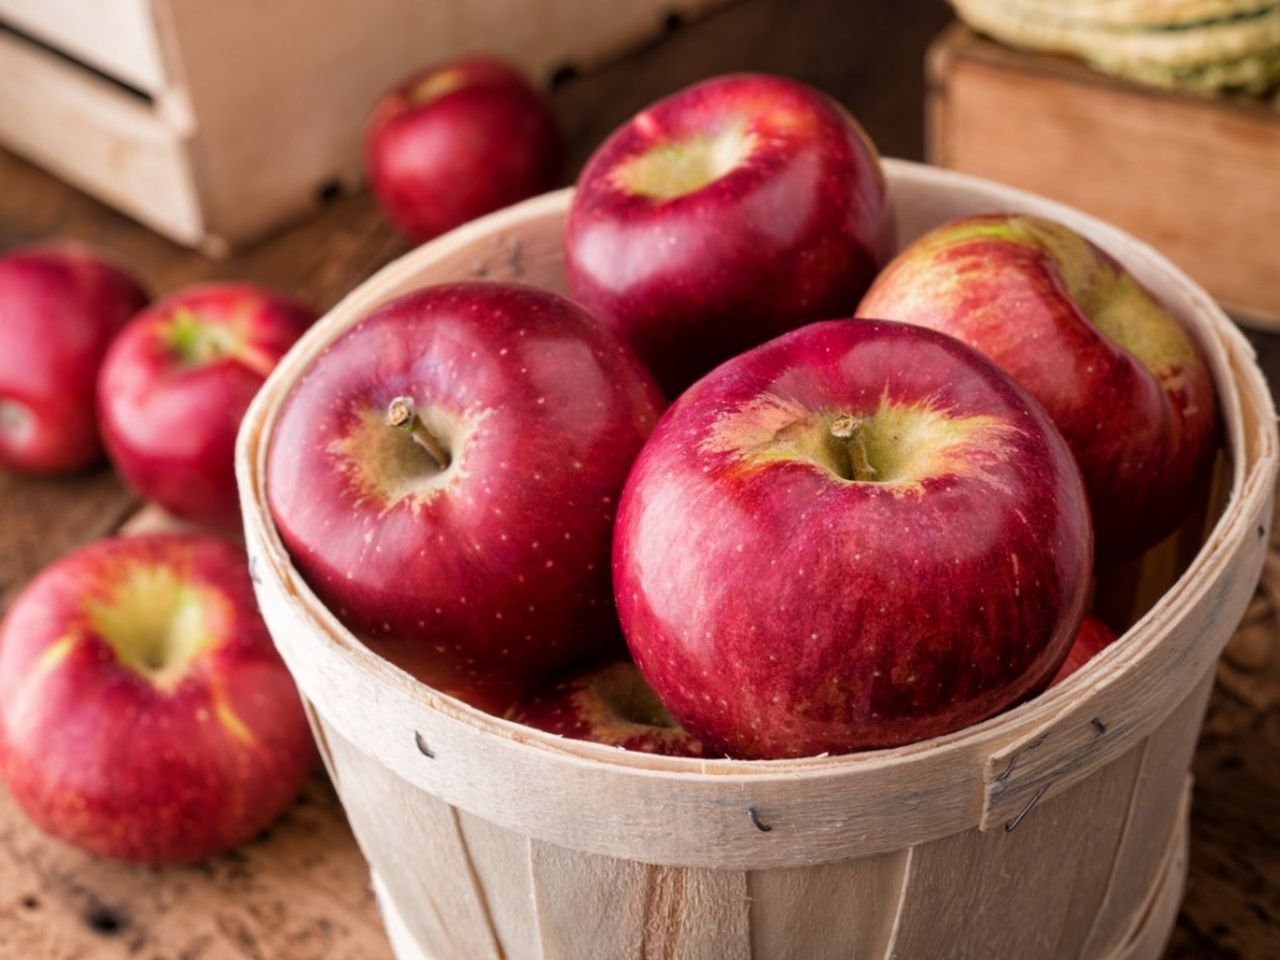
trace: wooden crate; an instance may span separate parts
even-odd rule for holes
[[[956,23],[934,42],[927,57],[928,87],[927,126],[928,156],[933,163],[995,179],[1067,202],[1121,226],[1167,254],[1243,320],[1276,330],[1280,325],[1280,121],[1280,111],[1256,100],[1214,101],[1141,87],[1101,75],[1068,58],[1021,52],[990,42]]]
[[[469,52],[503,55],[543,78],[563,67],[587,67],[659,32],[670,14],[693,15],[725,1],[721,0],[380,0],[0,0],[0,142],[180,243],[218,255],[306,211],[332,188],[355,185],[361,177],[361,142],[368,112],[379,96],[406,74],[438,60]]]
[[[1209,527],[1194,523],[1141,559],[1132,584],[1106,584],[1128,596],[1132,629],[1066,682],[984,724],[901,749],[768,762],[663,757],[561,738],[499,719],[418,683],[360,643],[316,597],[292,566],[265,504],[265,461],[283,398],[330,342],[380,305],[419,286],[478,275],[564,291],[563,234],[570,191],[549,194],[478,220],[407,254],[360,285],[311,329],[275,370],[245,417],[236,454],[240,490],[260,609],[307,703],[316,738],[375,880],[398,960],[681,957],[743,960],[880,958],[1155,960],[1167,938],[1182,890],[1188,769],[1219,652],[1247,607],[1268,547],[1279,441],[1269,389],[1243,336],[1205,293],[1157,253],[1114,228],[1059,204],[950,171],[890,160],[884,164],[902,244],[947,219],[997,207],[1060,219],[1113,254],[1167,302],[1200,341],[1218,389],[1227,451]],[[1167,560],[1194,553],[1182,567]]]

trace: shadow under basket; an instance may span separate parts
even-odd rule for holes
[[[498,719],[425,686],[370,652],[317,600],[292,566],[266,509],[264,461],[282,399],[323,347],[380,303],[426,284],[463,279],[517,280],[563,292],[562,234],[571,193],[552,193],[479,220],[408,254],[360,286],[310,331],[274,372],[245,419],[238,451],[239,482],[259,601],[271,632],[305,697],[319,744],[374,878],[390,934],[400,960],[677,957],[683,960],[902,958],[1155,958],[1165,946],[1185,881],[1190,763],[1218,656],[1252,595],[1267,548],[1278,445],[1269,391],[1247,343],[1211,299],[1164,258],[1112,226],[1050,201],[972,177],[899,161],[885,161],[902,243],[950,217],[996,209],[1032,212],[1069,224],[1120,259],[1192,328],[1212,367],[1222,413],[1224,445],[1213,494],[1201,515],[1099,593],[1133,623],[1125,636],[1066,682],[1022,706],[971,728],[908,747],[847,756],[761,762],[664,758],[559,738]]]

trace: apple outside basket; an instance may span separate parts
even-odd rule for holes
[[[980,179],[899,161],[885,161],[902,243],[949,218],[994,209],[1025,211],[1059,220],[1088,236],[1121,260],[1192,328],[1211,365],[1222,411],[1225,449],[1205,512],[1101,591],[1100,599],[1137,621],[1123,638],[1063,684],[1016,709],[954,734],[906,747],[847,756],[761,762],[664,758],[563,739],[498,719],[427,687],[365,649],[316,598],[291,565],[266,508],[264,462],[281,400],[319,351],[378,304],[422,285],[468,278],[513,279],[563,292],[562,233],[571,193],[562,190],[501,211],[414,250],[360,286],[309,332],[274,372],[244,420],[238,451],[239,484],[259,601],[269,628],[304,695],[317,740],[372,873],[389,932],[399,960],[676,957],[685,960],[868,958],[1155,958],[1168,938],[1185,883],[1190,763],[1218,658],[1253,593],[1266,550],[1277,462],[1275,411],[1250,347],[1208,295],[1156,252],[1121,231],[1061,205]]]

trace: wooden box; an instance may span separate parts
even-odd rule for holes
[[[956,23],[936,40],[928,55],[928,156],[935,164],[984,176],[1065,201],[1117,224],[1160,249],[1243,320],[1280,330],[1280,110],[1261,100],[1210,100],[1142,87],[1105,76],[1067,58],[1016,51],[987,40]]]
[[[1059,219],[1111,252],[1167,302],[1195,334],[1213,371],[1224,422],[1223,493],[1205,524],[1195,522],[1139,562],[1134,585],[1121,584],[1133,625],[1122,638],[1062,684],[985,723],[904,748],[780,761],[669,758],[565,739],[494,717],[423,685],[368,650],[321,604],[292,566],[265,505],[265,460],[283,398],[328,344],[378,306],[419,286],[479,275],[564,290],[563,237],[570,191],[549,194],[476,221],[407,254],[362,284],[311,329],[275,370],[244,418],[236,466],[259,604],[274,639],[300,687],[325,761],[365,854],[399,960],[585,960],[677,957],[683,960],[844,960],[854,958],[1156,960],[1168,936],[1182,894],[1190,760],[1219,654],[1250,600],[1266,553],[1277,464],[1277,433],[1270,393],[1245,339],[1210,298],[1159,254],[1114,228],[1059,204],[957,173],[891,160],[884,165],[903,244],[944,220],[996,206]]]
[[[563,67],[586,67],[662,30],[666,16],[699,12],[720,0],[358,0],[0,0],[0,142],[180,243],[217,253],[262,234],[313,206],[321,196],[360,180],[361,145],[367,114],[379,96],[406,74],[435,61],[472,51],[506,56],[542,78]]]

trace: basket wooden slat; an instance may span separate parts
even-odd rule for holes
[[[1104,956],[1132,936],[1142,917],[1134,914],[1133,904],[1141,904],[1157,882],[1170,844],[1170,828],[1183,804],[1184,786],[1213,680],[1211,669],[1194,690],[1176,709],[1157,732],[1145,740],[1136,752],[1142,756],[1121,826],[1120,837],[1099,908],[1091,924],[1083,956]]]
[[[1181,704],[1155,737],[1083,784],[1045,803],[1014,833],[962,834],[894,853],[805,868],[735,871],[655,866],[580,852],[523,837],[436,802],[428,804],[432,826],[424,831],[423,808],[406,815],[396,806],[394,781],[348,744],[343,766],[358,785],[354,795],[342,788],[358,834],[374,862],[392,865],[382,878],[384,888],[430,890],[413,910],[382,894],[425,957],[640,957],[673,955],[680,957],[932,957],[937,943],[949,943],[952,957],[1155,957],[1176,913],[1185,861],[1185,808],[1190,789],[1185,772],[1210,684],[1206,682]],[[974,883],[992,863],[1019,882],[1008,889]],[[444,873],[471,880],[442,892],[424,879]],[[1100,825],[1077,835],[1064,859],[1063,840],[1081,821]],[[370,795],[370,780],[392,783],[390,795]],[[1117,805],[1126,816],[1106,817]],[[1052,922],[1024,922],[1039,915]]]
[[[820,957],[836,948],[851,956],[884,957],[890,942],[910,860],[908,851],[894,852],[806,868],[786,868],[748,872],[748,893],[751,901],[752,945],[755,957]]]
[[[239,451],[240,484],[263,614],[312,709],[328,764],[378,884],[402,957],[989,957],[1154,958],[1167,935],[1183,883],[1187,772],[1217,656],[1248,603],[1263,560],[1271,516],[1277,443],[1271,399],[1248,345],[1208,297],[1155,252],[1103,223],[1037,197],[960,175],[888,160],[886,165],[903,243],[948,217],[994,208],[1023,210],[1060,219],[1107,248],[1164,298],[1194,332],[1210,362],[1221,399],[1226,450],[1206,538],[1198,520],[1150,555],[1135,571],[1133,596],[1159,597],[1118,643],[1056,689],[988,722],[924,744],[851,756],[768,762],[663,758],[553,737],[492,717],[423,686],[366,650],[314,597],[290,565],[263,504],[264,460],[280,399],[324,345],[376,305],[423,284],[470,277],[514,279],[563,290],[561,235],[569,194],[555,193],[485,219],[411,253],[358,288],[313,329],[277,369],[246,418]]]
[[[1092,822],[1094,826],[1077,836],[1074,850],[1067,856],[1062,882],[1070,887],[1070,895],[1060,910],[1056,940],[1058,951],[1065,956],[1081,956],[1084,946],[1105,903],[1108,883],[1113,874],[1128,818],[1107,815],[1107,811],[1129,809],[1142,765],[1142,750],[1134,750],[1103,768],[1098,774],[1076,788],[1083,792],[1079,800],[1081,822]],[[1041,812],[1037,809],[1031,818],[1037,817]],[[1057,797],[1047,803],[1058,803]]]
[[[875,913],[870,922],[850,905],[885,906],[883,901],[866,899],[878,892],[863,885],[841,883],[845,865],[826,865],[810,871],[791,871],[785,886],[763,887],[753,878],[748,888],[753,922],[750,946],[754,956],[806,958],[890,957],[896,925],[891,902],[887,913]],[[533,894],[515,898],[533,904],[533,910],[543,911],[554,896],[564,893],[574,906],[566,919],[547,914],[547,929],[576,929],[576,939],[566,951],[563,941],[509,940],[503,942],[534,944],[539,953],[517,953],[513,956],[589,957],[665,956],[660,953],[645,953],[646,946],[661,946],[652,938],[645,942],[638,928],[598,923],[598,917],[618,916],[625,907],[609,895],[596,893],[600,888],[564,890],[564,879],[585,866],[581,861],[565,861],[563,853],[544,862],[552,869],[537,872]],[[1175,836],[1166,851],[1159,885],[1150,893],[1133,936],[1105,960],[1153,960],[1160,956],[1181,900],[1187,856],[1186,812],[1191,794],[1188,782]],[[374,885],[383,907],[391,941],[400,960],[427,960],[451,956],[448,945],[437,945],[433,953],[423,948],[428,942],[414,939],[400,912],[393,907],[385,885],[375,877]],[[697,946],[687,939],[677,939],[677,957],[693,956]],[[1070,942],[1059,942],[1058,956],[1078,956]],[[605,873],[591,872],[590,880],[605,880]],[[760,891],[783,899],[759,900]],[[734,954],[711,953],[717,960]]]

